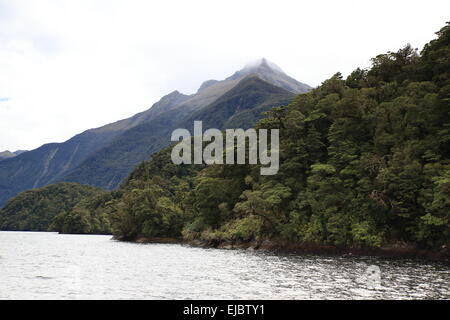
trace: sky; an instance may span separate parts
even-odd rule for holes
[[[332,1],[263,1],[240,1],[103,0],[0,0],[0,150],[33,149],[50,142],[62,142],[85,130],[126,118],[149,108],[164,95],[176,90],[186,94],[195,93],[203,81],[210,79],[224,79],[250,62],[264,57],[280,66],[286,73],[302,82],[315,87],[338,71],[345,76],[358,67],[369,67],[371,58],[378,54],[397,50],[408,43],[420,50],[449,19],[450,1],[431,0],[425,1],[352,1],[348,0]]]

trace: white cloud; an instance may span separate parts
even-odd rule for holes
[[[194,93],[203,80],[224,78],[250,61],[263,56],[276,63],[294,78],[315,86],[339,70],[345,74],[360,66],[368,66],[370,58],[377,54],[396,49],[409,42],[416,47],[422,47],[445,22],[450,8],[448,1],[381,1],[373,2],[351,1],[199,1],[39,0],[0,0],[0,98],[9,98],[8,102],[0,100],[0,149],[32,149],[48,142],[61,142],[82,131],[124,118],[146,109],[163,95],[177,89],[186,93]]]

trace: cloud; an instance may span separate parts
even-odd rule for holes
[[[420,47],[434,36],[434,32],[444,25],[449,6],[446,1],[431,1],[424,5],[422,1],[409,1],[407,6],[390,1],[379,1],[375,7],[359,1],[233,1],[206,1],[40,0],[0,0],[0,96],[9,97],[8,108],[0,108],[0,149],[32,149],[48,142],[61,142],[84,130],[128,117],[149,107],[163,95],[175,90],[187,93],[194,93],[204,80],[225,78],[251,61],[264,57],[276,63],[289,74],[300,81],[316,85],[338,71],[348,73],[359,66],[367,66],[370,58],[380,53],[396,49],[409,42]]]

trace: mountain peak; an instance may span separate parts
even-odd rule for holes
[[[164,98],[170,98],[174,97],[187,96],[181,93],[177,90],[175,90],[163,97]]]
[[[282,88],[290,92],[297,94],[307,92],[312,89],[309,85],[300,82],[289,76],[276,64],[263,57],[247,64],[243,68],[224,80],[223,81],[209,80],[203,82],[196,94],[213,97],[216,92],[221,92],[229,84],[233,84],[230,88],[236,84],[237,82],[250,75],[256,76],[265,81]]]
[[[16,155],[15,153],[8,151],[10,150],[5,150],[7,151],[0,152],[0,160],[11,158],[15,157]]]
[[[307,92],[313,88],[303,83],[299,82],[293,78],[288,76],[281,68],[274,63],[269,61],[265,58],[262,58],[247,64],[244,68],[239,71],[235,72],[232,76],[225,80],[234,80],[241,79],[249,75],[253,74],[259,77],[263,80],[272,84],[280,87],[288,91],[296,94],[303,93]]]
[[[198,92],[204,90],[202,89],[206,89],[206,88],[211,86],[219,82],[218,80],[208,80],[204,82],[203,82],[199,89],[198,88]]]
[[[263,57],[255,61],[253,61],[249,63],[245,66],[243,70],[252,70],[259,69],[263,70],[266,69],[266,71],[272,71],[279,72],[284,74],[284,72],[279,66]]]

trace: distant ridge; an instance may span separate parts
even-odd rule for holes
[[[44,186],[61,181],[88,184],[108,189],[115,189],[136,165],[169,144],[171,131],[195,114],[220,126],[235,125],[250,127],[260,118],[260,113],[273,106],[290,103],[295,94],[307,92],[312,88],[288,76],[276,65],[264,58],[254,63],[250,64],[223,80],[209,80],[204,82],[195,94],[188,95],[174,91],[163,97],[150,108],[129,118],[81,133],[62,143],[46,144],[34,150],[18,155],[5,154],[6,158],[0,158],[0,208],[10,198],[23,191]],[[243,109],[233,111],[221,109],[216,117],[209,115],[201,110],[219,110],[214,105],[248,76],[256,76],[261,82],[253,80],[252,85],[247,87],[248,92],[239,92],[240,106],[248,106]],[[273,91],[265,92],[269,86],[284,90],[283,93]],[[222,104],[222,109],[226,105],[232,108],[230,104]]]
[[[7,150],[6,151],[0,152],[0,161],[6,159],[13,158],[25,152],[28,152],[25,150],[18,150],[14,152],[11,152]]]

